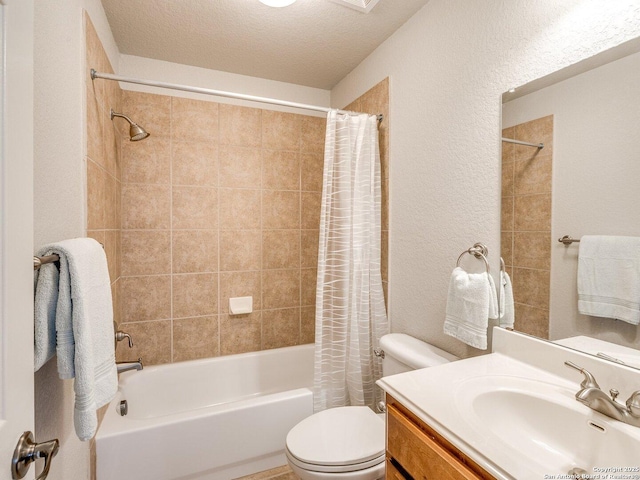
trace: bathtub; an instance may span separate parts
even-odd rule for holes
[[[110,404],[95,438],[98,480],[185,480],[189,479],[228,480],[286,464],[284,452],[286,434],[297,423],[313,413],[312,383],[313,379],[313,344],[150,367],[121,374],[118,394]],[[118,413],[120,401],[126,399],[129,413],[124,417]]]

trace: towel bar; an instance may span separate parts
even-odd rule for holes
[[[47,264],[57,262],[61,259],[60,258],[57,254],[51,254],[53,255],[44,256],[40,257],[36,256],[33,257],[34,265],[34,270],[38,270],[43,264]],[[100,243],[100,244],[104,250],[104,244]]]
[[[578,243],[581,241],[578,239],[574,239],[570,236],[568,235],[564,235],[564,236],[558,239],[558,242],[562,243],[566,246],[568,246],[572,244],[573,243]]]

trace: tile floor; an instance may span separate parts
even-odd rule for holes
[[[300,480],[298,476],[294,474],[288,465],[279,467],[236,479],[237,480]]]

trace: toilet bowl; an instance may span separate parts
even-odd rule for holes
[[[367,406],[348,406],[329,409],[311,415],[292,428],[286,438],[286,454],[290,468],[303,480],[377,480],[385,477],[385,425],[384,414],[376,414]],[[443,364],[458,359],[449,353],[404,334],[390,334],[382,337],[380,344],[383,353],[383,375],[389,375]]]

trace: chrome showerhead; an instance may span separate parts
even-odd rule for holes
[[[123,118],[129,122],[130,126],[130,131],[129,133],[130,137],[130,141],[138,141],[142,140],[146,138],[150,135],[146,130],[134,122],[128,117],[126,115],[114,112],[111,108],[110,113],[111,121],[115,117],[119,117]]]

